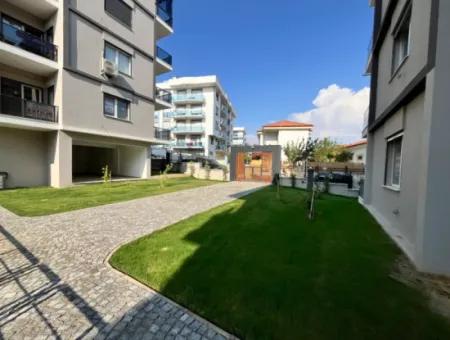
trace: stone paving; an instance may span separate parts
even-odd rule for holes
[[[106,263],[107,256],[120,245],[195,214],[233,200],[261,187],[261,183],[241,183],[233,182],[199,188],[49,216],[32,218],[19,217],[0,207],[0,339],[197,339],[230,339],[234,337],[157,293],[135,282],[126,276],[110,268]]]

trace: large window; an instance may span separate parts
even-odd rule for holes
[[[105,11],[107,12],[124,24],[130,27],[131,27],[132,9],[131,7],[127,5],[124,1],[120,0],[105,0]]]
[[[130,120],[129,108],[130,104],[129,101],[113,96],[108,94],[104,94],[104,115],[115,118],[125,120]]]
[[[392,69],[392,73],[395,73],[402,64],[409,54],[410,46],[410,32],[411,16],[412,8],[410,3],[401,17],[397,26],[394,31],[394,41],[393,52]]]
[[[386,164],[385,175],[385,184],[386,186],[398,189],[400,188],[401,167],[402,153],[402,147],[403,135],[399,134],[387,140]]]
[[[104,56],[104,58],[110,61],[115,63],[118,67],[119,72],[126,75],[131,76],[131,56],[125,52],[108,43],[105,43]]]

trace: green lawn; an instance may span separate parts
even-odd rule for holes
[[[281,200],[276,199],[274,189],[268,188],[244,198],[203,213],[121,247],[111,258],[112,265],[236,335],[248,339],[450,339],[450,324],[430,310],[427,299],[422,293],[391,279],[389,275],[400,252],[366,211],[353,199],[325,196],[318,201],[316,219],[311,222],[305,217],[305,192],[286,188],[281,190]]]
[[[57,189],[46,187],[34,188],[16,189],[0,191],[0,205],[20,216],[40,216],[52,214],[129,200],[166,193],[187,189],[215,184],[218,182],[199,180],[190,177],[168,178],[164,187],[160,188],[160,181],[156,179],[137,181],[118,182],[80,185],[62,189]]]

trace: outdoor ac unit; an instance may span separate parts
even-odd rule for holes
[[[103,71],[102,69],[103,74],[104,74],[109,77],[116,77],[118,74],[118,69],[117,65],[113,62],[109,60],[105,59],[103,59]]]

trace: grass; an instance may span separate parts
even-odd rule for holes
[[[401,253],[366,211],[353,199],[325,196],[317,202],[316,217],[314,221],[306,219],[305,192],[288,188],[281,189],[281,200],[277,200],[274,189],[268,188],[244,198],[200,214],[121,247],[111,258],[110,262],[117,269],[128,274],[241,338],[254,339],[450,339],[450,325],[445,319],[431,311],[425,295],[390,278],[394,262]]]
[[[115,182],[103,184],[89,184],[60,189],[45,187],[33,188],[15,189],[0,191],[0,205],[20,216],[41,216],[64,212],[134,199],[166,193],[215,184],[218,182],[203,180],[198,180],[190,177],[168,178],[164,187],[160,188],[160,181],[155,179],[138,181]]]

